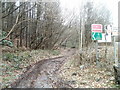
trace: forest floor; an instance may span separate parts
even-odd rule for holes
[[[113,71],[109,70],[109,68],[106,69],[105,67],[96,66],[94,62],[93,64],[87,66],[82,64],[78,66],[76,66],[72,65],[71,60],[74,61],[76,61],[72,59],[75,57],[76,53],[77,50],[75,49],[65,48],[67,49],[62,48],[58,50],[39,50],[27,51],[14,53],[3,53],[3,58],[4,62],[2,63],[1,68],[3,69],[3,73],[0,76],[2,82],[1,85],[3,88],[12,86],[13,87],[17,87],[28,88],[32,87],[37,88],[59,88],[63,87],[76,88],[115,88],[120,86],[115,85],[114,80],[114,76]]]

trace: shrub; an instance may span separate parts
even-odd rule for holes
[[[1,42],[0,40],[0,45],[12,47],[14,46],[12,42],[8,40],[2,40]],[[2,39],[6,37],[7,33],[4,31],[3,30],[1,35],[0,33],[0,39]]]

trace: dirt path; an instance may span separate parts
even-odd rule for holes
[[[59,71],[59,70],[63,64],[64,64],[68,57],[69,56],[73,54],[75,52],[72,50],[68,50],[63,53],[65,55],[63,56],[57,57],[55,58],[45,59],[34,64],[35,65],[30,66],[29,70],[28,68],[27,70],[21,77],[21,78],[17,80],[13,83],[12,83],[11,87],[18,88],[53,88],[58,87],[56,88],[63,87],[70,87],[70,86],[65,84],[62,80],[62,79],[58,77]]]

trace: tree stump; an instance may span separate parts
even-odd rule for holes
[[[120,84],[120,65],[118,66],[113,66],[114,69],[115,81],[117,84]]]

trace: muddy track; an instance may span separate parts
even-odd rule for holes
[[[20,78],[13,83],[11,85],[12,88],[53,88],[57,87],[55,88],[66,87],[72,87],[64,83],[64,81],[60,78],[58,76],[59,72],[60,73],[59,71],[61,67],[65,62],[67,59],[68,55],[72,55],[70,54],[72,53],[68,54],[67,55],[54,58],[45,59],[38,62],[28,67],[28,68]]]

